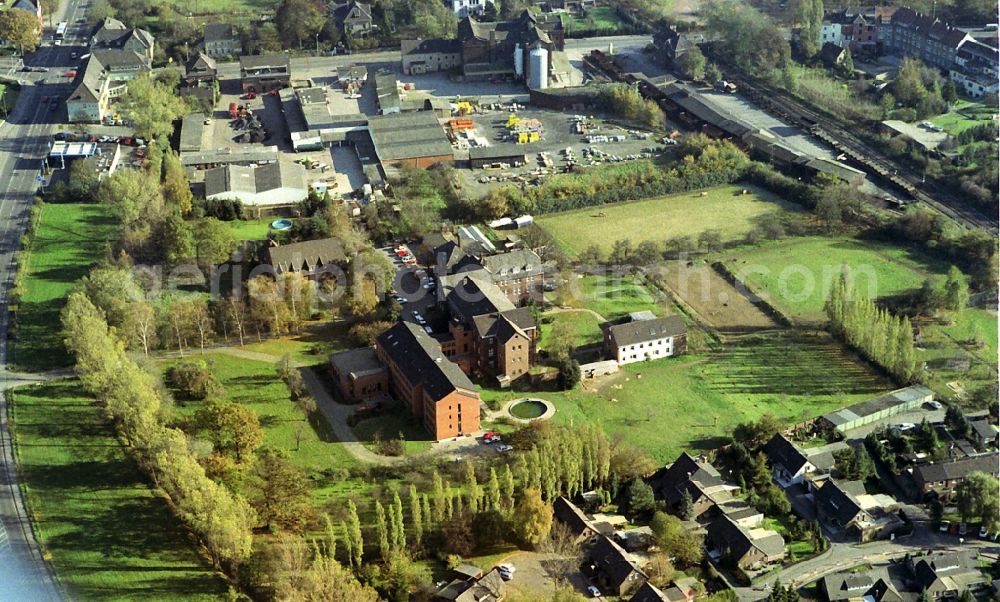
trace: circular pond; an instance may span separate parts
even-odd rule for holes
[[[272,222],[269,226],[273,229],[281,231],[290,229],[292,226],[291,220],[287,219],[279,219]]]
[[[546,404],[539,400],[527,399],[516,402],[508,408],[508,412],[514,417],[524,420],[529,420],[538,418],[545,414],[548,408]]]

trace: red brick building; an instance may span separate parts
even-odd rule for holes
[[[407,322],[400,322],[378,337],[376,348],[377,356],[388,367],[390,391],[407,405],[412,415],[420,421],[436,441],[474,433],[480,430],[480,396],[473,384],[459,366],[444,356],[438,342],[426,334],[420,326]]]
[[[344,399],[349,402],[356,402],[365,401],[388,394],[389,388],[388,371],[385,365],[381,363],[373,347],[365,347],[336,353],[330,356],[330,369],[339,390]]]

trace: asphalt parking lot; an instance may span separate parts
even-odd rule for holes
[[[543,133],[539,142],[529,145],[534,150],[529,155],[527,164],[519,168],[512,168],[496,171],[481,169],[458,169],[464,189],[472,196],[481,196],[493,188],[518,182],[517,177],[524,177],[531,181],[542,173],[537,153],[546,152],[552,160],[554,173],[561,171],[568,163],[565,149],[571,148],[576,161],[582,165],[590,165],[590,160],[583,155],[584,148],[590,147],[611,155],[623,158],[633,155],[639,155],[651,148],[664,147],[655,137],[639,138],[623,127],[612,124],[596,115],[591,121],[596,127],[592,134],[626,137],[622,142],[603,142],[587,143],[582,135],[573,131],[573,113],[527,107],[515,113],[522,119],[537,119],[543,127]],[[495,110],[469,116],[475,125],[476,135],[486,138],[490,146],[508,146],[513,150],[518,145],[502,139],[510,111]],[[455,149],[456,159],[462,161],[468,158],[469,150]],[[594,157],[595,163],[603,159]],[[483,181],[493,177],[495,181]]]

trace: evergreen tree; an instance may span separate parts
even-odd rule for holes
[[[375,505],[376,520],[375,525],[378,539],[378,543],[380,556],[383,561],[387,561],[390,554],[390,550],[388,530],[386,515],[384,508],[380,501],[376,500]]]
[[[501,509],[501,494],[499,480],[495,468],[491,466],[490,469],[490,474],[486,489],[486,509],[492,511],[497,511]]]
[[[362,558],[364,550],[364,542],[363,535],[357,509],[353,501],[348,500],[348,518],[345,532],[349,543],[348,546],[351,551],[350,564],[355,571],[360,570],[362,563]]]
[[[509,464],[505,464],[500,478],[501,498],[504,511],[510,512],[514,506],[515,485],[513,473],[510,468]]]
[[[693,520],[694,508],[692,497],[689,491],[685,489],[682,494],[678,506],[678,516],[684,520]]]
[[[423,534],[423,523],[421,503],[421,499],[416,490],[415,486],[411,484],[409,488],[410,512],[411,516],[410,520],[413,528],[413,536],[415,545],[420,546],[422,542]]]
[[[433,500],[433,516],[435,524],[439,524],[444,520],[446,512],[446,495],[442,479],[437,470],[435,470],[432,476]]]

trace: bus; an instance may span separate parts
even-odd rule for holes
[[[57,26],[56,31],[54,37],[55,40],[60,40],[64,39],[68,25],[67,22],[60,22]]]

